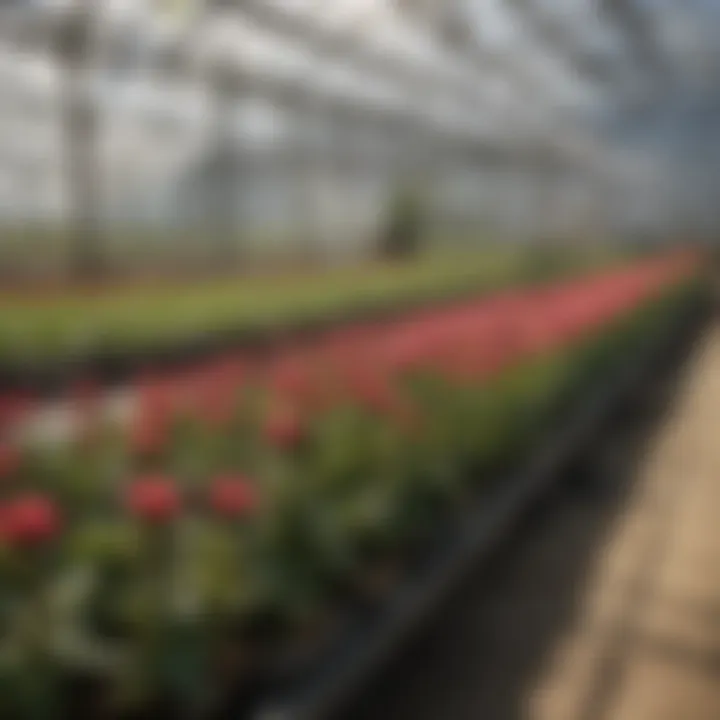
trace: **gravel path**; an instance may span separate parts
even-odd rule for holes
[[[608,438],[570,472],[554,494],[528,518],[528,530],[509,544],[491,566],[475,574],[442,610],[433,624],[384,673],[342,720],[720,720],[720,434],[720,327],[707,333],[681,372],[649,389],[631,415],[619,418]]]

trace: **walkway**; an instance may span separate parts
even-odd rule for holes
[[[489,568],[473,577],[440,614],[435,624],[406,651],[367,694],[352,720],[720,720],[720,329],[709,330],[679,375],[650,389],[634,416],[620,420],[606,443],[568,476],[555,495],[530,518],[529,527]]]

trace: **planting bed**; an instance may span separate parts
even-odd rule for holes
[[[674,254],[570,280],[418,313],[396,321],[339,329],[258,362],[243,355],[226,356],[190,371],[149,379],[141,385],[136,415],[128,427],[105,423],[98,397],[90,388],[76,396],[76,439],[60,446],[0,447],[0,574],[0,687],[1,716],[22,717],[63,706],[68,717],[179,717],[211,717],[281,711],[294,718],[315,717],[331,709],[427,610],[447,583],[492,542],[642,372],[697,309],[704,289],[696,257]]]
[[[606,424],[655,374],[655,369],[680,356],[679,350],[695,337],[706,316],[704,299],[698,298],[647,340],[600,383],[581,392],[562,418],[548,427],[533,450],[519,461],[515,470],[503,473],[453,519],[453,526],[439,527],[437,533],[426,546],[421,562],[408,567],[384,602],[357,614],[345,633],[326,645],[309,663],[295,667],[295,674],[278,677],[250,706],[246,716],[255,720],[318,720],[330,717],[343,717],[364,686],[370,683],[405,641],[429,619],[431,614],[460,583],[464,575],[492,553],[519,522],[533,502],[603,431]]]
[[[549,253],[531,254],[508,250],[489,250],[474,254],[432,255],[423,259],[395,264],[378,264],[356,269],[337,269],[313,275],[250,277],[185,284],[148,285],[32,295],[9,292],[0,296],[0,390],[12,395],[0,407],[0,416],[14,413],[12,397],[20,389],[44,394],[61,392],[71,381],[90,376],[104,383],[124,382],[148,366],[174,367],[241,346],[260,348],[357,320],[395,317],[414,308],[452,302],[501,287],[541,281],[616,261],[618,254],[568,253],[561,260]]]

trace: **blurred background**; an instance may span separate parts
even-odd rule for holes
[[[1,268],[5,278],[115,275],[158,272],[216,272],[280,261],[344,262],[385,251],[399,220],[421,228],[425,243],[447,245],[518,242],[658,241],[679,235],[703,238],[712,234],[718,221],[715,193],[718,165],[718,4],[710,0],[646,2],[639,0],[452,0],[102,0],[4,0],[0,6],[0,178]]]

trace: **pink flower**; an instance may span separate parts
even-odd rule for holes
[[[165,447],[169,439],[174,407],[170,400],[169,392],[164,388],[157,386],[151,386],[142,391],[138,401],[137,410],[131,426],[129,439],[133,450],[139,455],[144,457],[158,455]]]
[[[211,426],[215,428],[221,428],[227,425],[232,419],[235,412],[236,404],[235,387],[214,378],[202,384],[198,391],[196,406],[201,417]]]
[[[60,515],[56,505],[50,498],[40,494],[26,494],[15,499],[3,508],[0,526],[3,535],[11,545],[19,547],[30,547],[44,544],[56,536],[60,529]]]
[[[271,371],[271,384],[273,388],[279,395],[291,398],[301,399],[308,392],[309,386],[309,378],[307,370],[301,362],[295,358],[288,358],[280,361]]]
[[[161,524],[169,522],[179,515],[181,508],[181,500],[180,495],[172,478],[160,475],[149,475],[136,478],[127,490],[126,503],[132,514],[141,519],[154,524]]]
[[[164,420],[145,418],[133,425],[131,433],[131,444],[134,451],[139,455],[144,457],[157,455],[161,452],[167,443],[168,435],[168,431],[167,424]]]
[[[304,437],[304,428],[300,417],[296,410],[288,405],[279,405],[272,408],[266,418],[263,430],[265,438],[273,445],[281,449],[289,450],[296,448]]]
[[[212,482],[209,494],[209,504],[218,515],[228,518],[235,518],[246,517],[256,509],[258,502],[258,498],[256,490],[248,479],[241,475],[223,475],[215,478]]]
[[[392,414],[398,402],[397,394],[389,378],[382,374],[380,370],[375,368],[367,370],[357,368],[352,371],[349,379],[351,396],[364,407],[380,415],[388,415]]]

